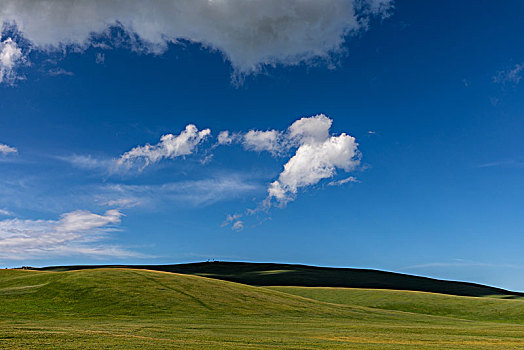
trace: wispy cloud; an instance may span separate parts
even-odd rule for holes
[[[479,168],[503,167],[506,168],[524,168],[524,161],[512,159],[507,160],[497,161],[485,163],[478,165]]]
[[[243,176],[232,174],[228,175],[198,180],[193,180],[174,182],[156,185],[137,185],[115,184],[105,185],[95,190],[97,193],[98,201],[107,205],[112,204],[116,206],[123,207],[127,204],[129,205],[147,207],[153,207],[161,203],[171,202],[177,203],[192,207],[207,206],[222,201],[234,199],[244,195],[263,190],[260,184],[246,180]]]
[[[199,131],[195,125],[189,124],[179,135],[167,134],[162,136],[159,143],[154,145],[147,144],[144,146],[138,146],[123,154],[119,159],[117,163],[119,167],[129,168],[134,167],[142,169],[153,163],[158,162],[163,159],[180,157],[192,154],[199,144],[208,137],[211,133],[210,129],[204,129]]]
[[[100,171],[106,173],[111,173],[117,171],[117,159],[107,158],[95,157],[91,155],[82,155],[72,154],[74,155],[63,156],[59,156],[55,158],[68,163],[77,168],[87,170],[95,170]]]
[[[359,183],[360,181],[354,177],[353,176],[349,176],[349,177],[335,181],[329,182],[328,185],[331,186],[339,186],[343,185],[347,183]]]
[[[66,69],[60,68],[56,68],[48,70],[48,74],[52,76],[73,76],[74,74],[73,72],[65,70]]]
[[[104,64],[105,62],[105,55],[102,53],[97,53],[96,56],[95,60],[96,64]]]
[[[515,85],[519,84],[520,81],[522,77],[522,73],[524,69],[524,64],[516,64],[514,67],[508,70],[502,70],[498,72],[497,73],[493,78],[494,83],[507,84],[511,84]]]
[[[242,136],[238,133],[230,133],[230,132],[226,130],[220,132],[217,138],[217,145],[229,145],[233,143],[236,143],[242,140]]]
[[[198,150],[198,146],[211,135],[210,129],[199,130],[193,125],[189,123],[183,131],[178,134],[167,134],[162,136],[157,144],[140,146],[135,147],[129,151],[116,158],[76,154],[64,156],[57,156],[55,158],[68,163],[77,168],[87,170],[91,170],[103,173],[107,175],[124,174],[133,170],[140,172],[150,165],[157,163],[165,159],[171,159],[188,156],[192,154]],[[213,156],[208,154],[201,163],[205,163]]]
[[[72,256],[83,255],[96,258],[108,257],[113,258],[136,257],[141,255],[118,246],[103,244],[110,234],[116,230],[121,221],[122,213],[117,210],[109,210],[102,214],[97,214],[82,210],[62,214],[58,220],[25,220],[17,218],[0,221],[0,259],[7,260],[17,260],[47,258],[55,256]]]
[[[240,219],[245,215],[243,214],[228,214],[225,221],[223,222],[221,226],[223,227],[231,225],[232,230],[236,231],[240,231],[243,230],[244,226],[244,222]]]
[[[3,144],[0,143],[0,156],[3,155],[17,154],[18,152],[18,150],[16,148]]]
[[[236,231],[240,231],[243,230],[244,226],[244,222],[240,220],[238,220],[234,222],[232,226],[232,229]]]
[[[191,180],[172,181],[164,183],[148,183],[146,177],[126,179],[116,178],[105,178],[101,184],[96,177],[89,176],[88,182],[82,181],[77,184],[71,184],[64,187],[56,188],[55,181],[66,181],[62,178],[53,181],[39,177],[28,175],[16,178],[0,178],[0,208],[5,208],[17,212],[28,210],[47,213],[65,212],[77,207],[83,207],[90,210],[98,210],[102,208],[134,208],[147,211],[172,209],[176,207],[195,208],[208,206],[220,202],[243,198],[249,195],[256,196],[264,193],[264,186],[259,175],[248,173],[222,172],[218,175],[215,171],[210,177]]]
[[[26,59],[17,43],[10,38],[8,38],[2,41],[1,34],[0,32],[0,82],[8,85],[12,85],[18,80],[22,79],[23,77],[17,74],[16,69],[18,65],[25,63]],[[0,28],[2,27],[2,23],[0,23]]]
[[[85,2],[54,0],[39,2],[32,0],[2,0],[0,4],[0,24],[14,24],[25,39],[29,41],[32,49],[46,52],[73,48],[78,52],[92,46],[100,46],[100,37],[104,38],[108,47],[126,46],[134,50],[159,54],[165,51],[170,43],[175,44],[185,41],[199,44],[208,49],[220,52],[233,65],[235,77],[258,72],[263,66],[286,65],[296,65],[302,63],[314,63],[319,60],[329,63],[331,57],[343,51],[343,45],[347,37],[367,29],[372,17],[387,18],[393,7],[393,0],[320,0],[257,0],[247,1],[225,0],[218,1],[200,0],[185,1],[181,0],[144,2],[139,0],[117,1],[96,0]],[[11,47],[9,63],[3,70],[4,80],[12,77],[15,58],[23,57],[10,37],[4,44]],[[111,28],[118,28],[122,35],[113,38]],[[128,36],[127,42],[123,46],[122,37]]]
[[[116,198],[118,199],[109,200],[105,202],[102,202],[102,205],[113,207],[122,208],[130,208],[142,205],[140,199],[136,198]]]
[[[5,209],[0,209],[0,215],[7,216],[11,216],[12,214],[11,212]]]

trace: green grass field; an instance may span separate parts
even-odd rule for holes
[[[259,287],[197,276],[145,270],[111,268],[78,270],[57,272],[49,271],[0,270],[0,349],[163,349],[172,348],[195,349],[482,349],[524,349],[524,326],[522,320],[524,301],[516,299],[456,297],[439,294],[334,288]]]

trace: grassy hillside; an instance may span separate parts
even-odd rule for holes
[[[280,313],[293,314],[341,314],[341,309],[328,304],[276,291],[202,277],[144,270],[122,269],[98,269],[64,272],[41,272],[18,270],[0,270],[0,317],[14,316],[19,317],[29,316],[34,317],[93,317],[110,314],[114,316],[150,316],[198,314],[276,314]]]
[[[474,320],[504,322],[510,322],[524,324],[524,298],[509,300],[494,298],[464,297],[422,292],[366,289],[319,287],[268,287],[272,289],[321,301],[345,305],[356,305],[387,310],[393,310],[433,315],[453,317]]]
[[[260,286],[296,286],[319,287],[337,287],[406,290],[429,292],[465,296],[524,296],[524,293],[517,293],[497,288],[471,283],[448,281],[375,270],[343,268],[331,268],[286,264],[227,262],[204,262],[200,263],[165,265],[135,265],[126,267],[197,275],[251,285]],[[42,270],[57,271],[97,268],[101,266],[64,266],[46,268]]]
[[[521,349],[524,342],[524,325],[471,321],[323,302],[273,290],[195,276],[191,276],[142,270],[112,268],[56,272],[42,271],[0,270],[0,349],[263,349],[515,349]]]

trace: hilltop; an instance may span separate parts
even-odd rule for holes
[[[335,287],[381,289],[404,290],[418,291],[463,296],[495,296],[508,298],[523,297],[524,293],[510,291],[499,288],[466,282],[450,281],[370,269],[336,268],[289,264],[233,262],[220,262],[204,262],[184,264],[158,265],[92,265],[58,266],[47,267],[38,269],[44,271],[61,271],[80,270],[98,268],[122,268],[143,269],[201,276],[256,286],[291,286],[314,287]]]

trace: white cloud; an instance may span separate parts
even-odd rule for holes
[[[146,144],[145,146],[138,146],[123,154],[118,161],[118,166],[132,166],[138,163],[142,169],[152,163],[155,163],[165,158],[173,158],[192,154],[200,142],[210,135],[210,129],[204,129],[199,132],[195,125],[190,124],[178,135],[168,134],[162,136],[159,143],[155,145]]]
[[[120,224],[123,214],[117,210],[109,210],[101,215],[82,210],[62,214],[59,220],[24,220],[16,218],[0,221],[0,259],[9,260],[17,260],[47,258],[55,256],[87,255],[93,257],[114,257],[118,258],[136,256],[140,254],[128,251],[118,246],[100,244],[112,231],[116,230],[116,225]]]
[[[243,230],[244,226],[244,222],[239,220],[237,222],[236,220],[232,226],[232,229],[236,231],[240,231]]]
[[[301,145],[297,150],[295,155],[284,165],[284,169],[277,180],[270,184],[268,191],[269,195],[269,199],[274,198],[283,204],[293,199],[296,194],[298,189],[304,187],[316,184],[323,179],[333,177],[338,167],[348,172],[359,164],[357,145],[354,138],[343,133],[339,136],[333,136],[324,141]]]
[[[222,227],[227,226],[232,223],[236,221],[244,215],[242,214],[227,214],[226,219],[221,225]]]
[[[238,232],[239,231],[243,230],[244,226],[244,221],[240,220],[245,214],[240,214],[236,213],[238,214],[228,214],[225,221],[223,222],[221,226],[223,227],[231,225],[231,229]]]
[[[243,216],[242,214],[228,214],[225,221],[223,222],[222,226],[226,226],[230,223],[235,221]]]
[[[331,119],[322,114],[314,116],[302,118],[294,122],[286,131],[273,130],[260,131],[262,130],[251,130],[246,133],[231,133],[228,131],[224,131],[219,134],[218,144],[223,145],[229,145],[233,143],[242,143],[245,149],[259,152],[266,151],[275,156],[283,156],[291,149],[300,145],[325,140],[329,137],[329,133],[332,123]]]
[[[352,170],[360,163],[360,155],[357,149],[358,145],[353,137],[343,133],[338,136],[330,136],[329,131],[333,121],[322,114],[308,118],[302,118],[291,125],[288,130],[287,136],[291,142],[297,143],[298,147],[294,156],[284,165],[284,169],[276,180],[269,185],[266,205],[270,204],[273,198],[282,205],[294,199],[299,189],[316,184],[323,179],[334,177],[338,168],[347,172]]]
[[[14,84],[18,80],[22,78],[16,74],[16,66],[21,63],[25,62],[25,58],[20,47],[18,47],[17,43],[10,38],[1,41],[1,36],[0,39],[0,83],[4,83],[10,85]]]
[[[296,121],[289,127],[288,132],[289,138],[299,144],[307,144],[319,142],[324,142],[329,136],[329,131],[332,124],[332,120],[324,115],[320,114],[312,117],[305,117]]]
[[[243,143],[244,147],[248,150],[252,150],[260,152],[263,151],[267,151],[275,155],[282,151],[282,146],[283,136],[281,132],[275,130],[261,131],[251,130],[243,136]]]
[[[218,136],[217,139],[218,144],[223,145],[227,145],[232,143],[233,141],[232,137],[230,135],[229,131],[221,131]]]
[[[355,183],[359,183],[360,181],[354,177],[353,176],[349,176],[349,177],[328,183],[329,186],[340,186],[342,185],[350,182]]]
[[[240,142],[243,138],[242,134],[238,133],[232,133],[226,130],[227,131],[221,131],[218,136],[217,139],[217,144],[220,145],[231,145],[231,144]]]
[[[522,64],[516,64],[512,69],[504,71],[500,71],[493,77],[493,81],[496,83],[506,84],[509,83],[516,85],[519,83],[522,77],[522,72],[524,69],[524,63]]]
[[[56,226],[56,230],[60,232],[81,232],[91,230],[95,228],[103,227],[109,224],[120,224],[122,213],[117,210],[113,209],[106,211],[105,215],[100,215],[89,212],[90,211],[79,210],[72,212],[63,214]]]
[[[355,169],[360,163],[360,153],[355,138],[345,133],[333,136],[330,132],[332,120],[323,114],[313,116],[302,118],[296,121],[285,131],[272,130],[266,131],[250,131],[243,135],[243,144],[247,149],[258,151],[267,151],[279,156],[284,156],[294,150],[294,155],[285,163],[283,171],[279,174],[278,178],[268,185],[266,198],[256,209],[247,209],[244,213],[228,215],[222,226],[231,225],[232,229],[238,231],[244,229],[244,222],[241,218],[256,215],[275,204],[283,206],[290,201],[294,200],[300,189],[318,184],[321,180],[334,177],[340,170],[347,172]],[[339,180],[329,182],[328,186],[339,186],[349,182],[359,182],[356,178],[350,176]],[[246,147],[246,140],[251,140],[250,147]],[[232,142],[222,142],[222,144],[229,144]]]
[[[392,0],[288,0],[252,0],[248,1],[228,0],[176,0],[172,1],[108,0],[75,1],[61,0],[35,1],[31,0],[1,0],[0,5],[0,23],[15,24],[20,32],[38,50],[56,50],[73,45],[82,50],[92,44],[93,35],[101,34],[109,36],[109,27],[119,27],[130,35],[130,45],[132,49],[145,49],[151,52],[160,53],[167,49],[167,44],[186,40],[220,52],[230,61],[238,75],[256,72],[264,65],[295,65],[317,59],[329,60],[332,54],[339,53],[347,36],[367,29],[371,16],[386,17],[392,7]]]
[[[9,146],[4,144],[0,144],[0,155],[3,155],[14,154],[18,153],[18,150],[16,148],[12,147]]]
[[[5,209],[0,209],[0,215],[7,216],[11,216],[12,214],[11,212]]]
[[[266,207],[271,205],[274,198],[281,206],[294,199],[299,189],[314,185],[324,179],[331,178],[340,170],[348,172],[360,165],[360,154],[358,150],[358,144],[353,137],[344,133],[337,135],[331,135],[330,131],[333,121],[322,113],[314,116],[301,118],[292,123],[286,131],[272,130],[264,131],[252,130],[244,134],[239,133],[231,134],[226,131],[219,134],[218,144],[225,145],[241,142],[247,150],[259,151],[267,151],[276,156],[284,156],[296,148],[295,154],[286,163],[283,170],[277,179],[268,185],[268,196],[264,202]],[[331,182],[327,185],[341,185],[348,182],[359,182],[353,176],[340,180]]]

